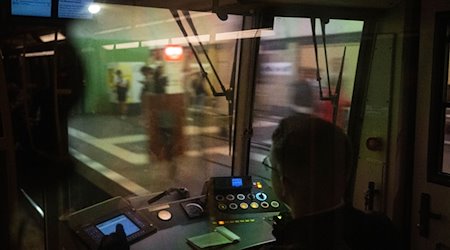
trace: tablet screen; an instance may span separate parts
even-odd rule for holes
[[[104,235],[107,235],[113,233],[116,229],[116,225],[120,223],[121,224],[123,225],[126,236],[128,237],[128,236],[137,232],[140,230],[133,221],[132,221],[126,216],[122,214],[120,215],[112,218],[96,225],[97,229],[101,231]]]
[[[50,0],[11,0],[11,11],[12,15],[30,16],[49,17],[51,16],[52,1]]]
[[[92,0],[76,0],[78,1],[70,0],[59,0],[58,3],[58,17],[63,18],[83,18],[88,19],[92,18],[92,15],[88,10],[89,5],[94,1]]]

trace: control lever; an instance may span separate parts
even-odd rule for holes
[[[378,192],[377,188],[376,190],[375,187],[375,182],[371,181],[368,184],[368,189],[365,194],[365,210],[372,211],[373,211],[374,204],[374,200],[375,196]]]
[[[419,220],[419,224],[417,225],[419,229],[419,234],[423,237],[428,238],[429,234],[429,221],[430,219],[434,219],[438,220],[442,218],[441,214],[438,214],[431,212],[431,197],[430,195],[426,193],[422,193],[421,196],[421,200],[419,214],[420,215]]]
[[[149,204],[151,204],[172,193],[176,191],[181,199],[184,199],[189,197],[190,195],[188,189],[184,187],[181,187],[177,188],[170,188],[153,197],[146,202]]]

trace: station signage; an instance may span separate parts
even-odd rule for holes
[[[167,45],[164,49],[164,60],[172,62],[181,61],[183,60],[183,50],[182,46],[178,45]]]

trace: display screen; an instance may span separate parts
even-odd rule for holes
[[[89,5],[94,1],[92,0],[59,0],[58,3],[58,17],[61,18],[92,18],[92,15],[88,10]]]
[[[114,232],[115,232],[117,223],[118,224],[122,224],[124,228],[125,233],[127,237],[132,234],[136,233],[140,230],[133,221],[132,221],[126,216],[122,214],[106,221],[98,224],[96,226],[97,229],[101,231],[104,235],[108,235]]]
[[[52,0],[11,0],[11,11],[12,15],[28,16],[49,17],[51,16],[52,2]]]
[[[231,186],[234,188],[239,188],[243,186],[243,182],[241,178],[232,178],[231,181]]]
[[[244,177],[213,177],[213,182],[214,186],[213,187],[215,191],[232,191],[250,190],[252,187],[252,181],[250,176],[246,176]]]

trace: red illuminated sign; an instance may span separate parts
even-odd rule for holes
[[[167,61],[181,61],[183,58],[183,49],[181,46],[177,45],[167,45],[164,50],[164,60]]]

